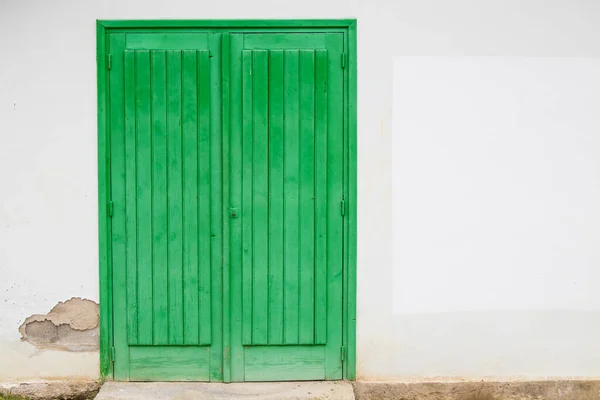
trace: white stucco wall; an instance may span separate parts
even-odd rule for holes
[[[0,0],[0,358],[0,379],[5,381],[57,377],[97,377],[98,354],[39,351],[19,340],[18,326],[32,313],[45,313],[59,301],[78,296],[98,300],[95,19],[234,18],[358,18],[358,45],[358,150],[358,377],[364,379],[420,379],[426,377],[563,377],[600,375],[600,313],[596,306],[598,298],[584,298],[579,302],[565,300],[564,294],[548,290],[548,307],[532,307],[530,303],[499,302],[503,307],[482,306],[475,297],[463,307],[439,308],[445,301],[424,281],[415,281],[413,289],[436,298],[429,310],[403,305],[393,291],[402,290],[396,278],[407,265],[393,248],[402,249],[401,235],[410,232],[410,225],[394,232],[393,221],[398,212],[392,194],[394,154],[392,136],[404,138],[408,131],[400,129],[402,110],[393,100],[394,78],[403,57],[420,56],[560,57],[587,58],[600,57],[600,3],[590,0],[455,0],[377,0],[280,2],[271,0],[207,2],[184,0],[159,1],[153,0],[32,1]],[[446,159],[460,159],[484,150],[501,157],[487,139],[452,147],[453,154]],[[562,136],[571,158],[585,150],[585,157],[593,157],[592,149],[579,144],[596,137]],[[478,286],[485,276],[468,274],[464,280],[451,280],[456,294]],[[449,270],[443,259],[427,258],[431,275]],[[523,272],[544,270],[538,262],[513,258]],[[576,236],[594,242],[598,232],[584,223]],[[449,222],[461,225],[462,219],[429,221],[431,229],[447,231]],[[596,174],[590,173],[578,189],[585,195],[586,182],[597,187]],[[432,119],[443,110],[444,104],[432,101],[429,110]],[[565,276],[569,276],[570,260],[553,264]],[[532,236],[544,229],[560,229],[559,225],[543,224],[531,228]],[[441,196],[419,206],[448,206]],[[411,180],[426,179],[429,175],[415,167]],[[447,131],[433,131],[430,139],[443,138]],[[590,201],[577,203],[597,215]],[[445,183],[460,195],[464,186]],[[592,130],[582,129],[583,135],[594,135]],[[587,242],[585,251],[596,252]],[[484,217],[495,211],[483,209]],[[593,268],[579,263],[576,268]]]

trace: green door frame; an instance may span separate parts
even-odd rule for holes
[[[345,76],[344,177],[344,202],[341,209],[344,215],[343,273],[343,375],[344,379],[354,380],[356,376],[356,289],[357,285],[356,262],[357,234],[357,69],[356,34],[357,22],[353,19],[335,20],[110,20],[97,20],[98,147],[98,193],[99,239],[100,305],[100,371],[102,379],[113,380],[113,314],[111,246],[110,161],[109,98],[107,69],[110,59],[107,50],[108,34],[112,32],[160,30],[171,30],[186,31],[201,29],[228,32],[253,32],[277,29],[288,32],[305,32],[320,29],[338,31],[344,34],[344,56],[341,61],[347,70]],[[230,381],[230,358],[229,278],[229,239],[228,186],[225,185],[223,195],[223,298],[224,320],[223,331],[224,354],[223,365],[224,381]],[[228,71],[224,68],[229,65],[228,54],[223,54],[223,151],[227,151],[229,146],[229,112]],[[223,165],[224,182],[229,174],[229,165]]]

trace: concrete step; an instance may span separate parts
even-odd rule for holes
[[[104,384],[95,399],[100,400],[220,400],[245,400],[252,399],[275,400],[303,400],[307,399],[322,400],[355,400],[352,385],[348,382],[340,381],[330,382],[278,382],[256,383],[198,383],[176,382],[172,383],[160,382],[108,382]]]

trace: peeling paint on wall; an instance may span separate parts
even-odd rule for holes
[[[87,351],[97,351],[99,347],[99,307],[97,303],[88,299],[72,298],[64,302],[59,302],[47,315],[36,314],[27,318],[19,328],[22,336],[21,340],[31,343],[40,349],[50,349],[80,352]]]

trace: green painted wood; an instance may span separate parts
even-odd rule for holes
[[[111,43],[112,59],[115,86],[134,88],[134,96],[124,95],[123,106],[110,108],[123,122],[124,160],[110,166],[124,165],[121,180],[111,182],[115,202],[115,218],[124,227],[126,239],[110,236],[124,247],[110,258],[124,265],[110,268],[115,272],[114,289],[122,293],[126,306],[119,306],[119,294],[115,292],[115,310],[125,310],[125,326],[138,324],[137,329],[115,328],[115,345],[119,356],[128,353],[127,342],[158,339],[154,327],[164,319],[166,328],[157,333],[166,344],[155,348],[180,347],[184,343],[202,342],[200,329],[207,328],[213,345],[208,357],[209,380],[249,380],[247,365],[260,366],[246,355],[242,345],[244,332],[250,331],[250,342],[277,345],[285,343],[290,349],[303,342],[306,348],[324,347],[321,364],[328,380],[341,378],[340,346],[351,339],[348,322],[352,315],[348,298],[351,282],[342,283],[342,277],[352,275],[352,257],[342,245],[351,246],[351,222],[339,215],[340,196],[345,195],[350,209],[352,174],[351,127],[343,123],[353,113],[347,108],[351,89],[339,61],[347,43],[343,26],[330,28],[332,33],[313,33],[324,45],[314,46],[297,38],[310,29],[289,27],[288,33],[264,35],[264,44],[255,41],[256,52],[249,52],[252,90],[246,93],[252,108],[244,107],[244,46],[246,33],[209,33],[210,54],[196,53],[195,83],[205,80],[210,87],[207,107],[199,108],[201,89],[189,93],[198,110],[189,122],[186,116],[185,49],[147,46],[152,52],[140,50],[128,57],[134,66],[125,63],[124,44]],[[201,207],[202,163],[201,126],[207,126],[209,192],[208,205],[208,291],[201,291],[201,258]],[[188,298],[188,276],[193,283],[194,257],[186,255],[186,231],[195,227],[187,225],[186,208],[193,208],[194,193],[197,200],[196,264],[197,322],[190,332],[186,310],[193,313],[194,297]],[[200,296],[208,294],[209,326],[203,325]],[[166,299],[164,314],[155,316],[155,289]],[[156,158],[164,164],[164,199],[155,192],[163,188],[160,174],[156,176]],[[143,243],[149,263],[142,266],[143,255],[138,255],[133,269],[132,251],[143,254]],[[164,228],[163,241],[156,243],[155,221]],[[290,229],[296,238],[296,248],[287,254]],[[234,307],[243,303],[243,295],[250,293],[250,310]],[[242,259],[246,252],[250,252],[250,281]],[[126,25],[105,28],[127,37]],[[160,138],[161,122],[165,144],[156,149],[156,127]],[[295,220],[288,221],[288,200],[295,206]],[[250,197],[250,217],[244,218],[244,198]],[[209,72],[203,79],[198,59],[203,58]],[[244,246],[243,230],[249,229],[251,247]],[[295,59],[295,73],[289,75],[288,55]],[[295,374],[300,378],[311,368],[300,365]],[[186,185],[186,173],[196,178],[197,186]],[[245,191],[243,173],[251,177],[250,191]],[[135,288],[137,298],[137,319],[131,305]],[[170,86],[177,75],[172,65],[179,66],[179,85]],[[133,241],[128,237],[135,220],[137,227]],[[319,204],[319,190],[325,190],[324,206]],[[229,208],[239,209],[238,218],[231,218]],[[156,202],[164,201],[164,210],[156,213]],[[186,138],[186,125],[198,135]],[[135,34],[155,33],[140,26]],[[288,379],[273,370],[272,379]],[[339,228],[340,243],[330,236],[338,235],[332,224]],[[222,95],[226,103],[223,109],[217,106]],[[127,378],[127,373],[114,373],[118,379]],[[164,83],[152,79],[164,73]],[[244,142],[251,142],[249,159]],[[341,262],[332,261],[332,255],[340,255]],[[157,53],[163,64],[154,65]],[[292,310],[296,318],[288,318],[287,310]],[[128,194],[134,187],[135,203]],[[136,134],[135,140],[127,140],[133,130]],[[144,306],[149,305],[151,312],[144,315]],[[295,258],[295,269],[286,262]],[[139,172],[145,162],[147,175]],[[312,196],[312,210],[305,200]],[[141,299],[149,286],[149,298]],[[342,374],[353,373],[347,365]],[[150,331],[140,327],[149,322]],[[248,138],[243,126],[250,126]],[[134,152],[135,163],[127,156]],[[227,229],[227,242],[221,234]],[[223,296],[210,296],[221,290]],[[221,54],[221,43],[228,52]],[[163,277],[159,285],[155,274]],[[229,182],[222,186],[221,176]],[[142,276],[144,266],[150,272]],[[188,150],[187,142],[197,151]],[[149,224],[149,231],[139,228]],[[156,255],[166,263],[156,262]],[[207,125],[198,122],[206,117]],[[175,112],[179,105],[179,121]],[[259,144],[266,139],[266,148]],[[223,320],[225,303],[227,317]],[[157,114],[165,117],[157,121]],[[180,295],[174,292],[180,286]]]
[[[206,49],[208,45],[208,33],[193,33],[179,33],[175,35],[168,33],[133,33],[127,34],[126,41],[126,49],[168,50],[187,50]]]
[[[107,52],[108,48],[106,29],[100,20],[96,22],[97,58],[97,83],[98,119],[97,123],[98,135],[97,141],[98,177],[98,221],[99,233],[98,237],[99,253],[99,266],[100,328],[100,377],[110,379],[114,377],[111,350],[113,343],[113,331],[112,320],[113,316],[112,279],[112,265],[110,256],[111,240],[109,217],[107,210],[109,198],[110,184],[109,174],[110,168],[110,158],[109,127],[108,118],[109,112],[108,101],[109,97],[108,88]]]
[[[325,346],[250,346],[245,348],[245,381],[294,380],[321,380],[325,379]]]
[[[283,163],[283,145],[284,141],[283,130],[284,107],[283,98],[284,89],[283,74],[283,51],[275,50],[269,52],[269,191],[269,259],[268,318],[268,344],[283,344],[284,310],[283,304],[284,288],[283,276],[284,272],[284,208],[283,186],[284,182]]]
[[[124,56],[125,77],[124,82],[125,108],[125,143],[124,147],[125,153],[125,195],[127,244],[126,253],[126,267],[127,327],[127,342],[131,344],[138,344],[138,268],[137,245],[137,209],[136,190],[137,184],[136,145],[136,59],[135,51],[125,51]]]
[[[183,298],[182,294],[183,284],[183,196],[182,139],[182,52],[177,50],[168,50],[166,54],[167,117],[167,203],[168,213],[167,226],[168,230],[167,239],[168,262],[167,266],[168,280],[168,344],[183,344]]]
[[[328,214],[327,225],[327,258],[328,262],[327,279],[327,293],[328,301],[327,328],[326,371],[326,379],[342,379],[342,363],[340,359],[340,350],[343,343],[341,331],[343,324],[342,312],[343,308],[343,282],[340,278],[343,274],[343,220],[340,210],[340,203],[343,192],[343,151],[339,151],[343,148],[344,120],[344,103],[343,99],[344,85],[344,77],[340,62],[343,49],[343,34],[327,34],[328,64],[328,117],[327,124],[328,130],[327,147],[328,173],[327,181],[328,193],[327,210]]]
[[[268,269],[269,265],[268,252],[269,245],[268,238],[268,180],[269,168],[268,101],[269,92],[268,81],[268,52],[263,50],[253,51],[253,146],[252,181],[253,243],[254,247],[252,263],[253,267],[252,340],[252,344],[267,344],[268,332]]]
[[[243,83],[242,73],[243,69],[242,59],[243,35],[237,34],[225,34],[223,38],[223,91],[224,101],[223,120],[224,132],[228,140],[224,140],[224,154],[229,156],[224,158],[224,171],[227,175],[223,185],[225,202],[224,213],[224,224],[225,230],[229,229],[229,235],[223,238],[227,241],[227,247],[224,246],[224,251],[227,256],[227,266],[224,271],[224,292],[229,295],[224,297],[224,315],[229,314],[224,323],[225,359],[224,365],[225,375],[225,381],[244,381],[244,370],[243,331],[241,324],[246,307],[233,306],[243,304],[242,273],[243,262],[242,233],[242,224],[243,218],[242,211],[242,150],[244,122],[242,117],[244,96],[240,94]],[[239,213],[238,218],[231,218],[231,208],[237,209]]]
[[[198,199],[198,124],[197,115],[198,111],[197,89],[198,85],[197,76],[197,56],[195,50],[183,50],[182,55],[182,117],[183,179],[183,277],[183,293],[184,305],[183,309],[184,339],[184,344],[199,344],[200,311],[199,300],[199,244],[197,239],[199,235],[199,214],[197,205]]]
[[[115,333],[115,346],[117,350],[118,379],[143,379],[143,369],[139,362],[134,362],[133,345],[146,345],[159,350],[146,350],[159,357],[162,350],[168,355],[172,346],[212,344],[213,329],[219,332],[221,319],[216,326],[212,321],[214,312],[220,313],[221,301],[211,295],[215,284],[220,288],[223,282],[211,278],[220,275],[221,264],[211,256],[216,251],[211,242],[220,233],[221,224],[211,216],[220,210],[220,146],[217,126],[212,130],[211,119],[215,117],[211,100],[221,89],[212,85],[209,50],[125,50],[125,35],[120,34],[121,41],[113,49],[121,49],[112,56],[115,63],[111,68],[113,98],[118,100],[111,103],[111,128],[116,138],[111,153],[118,154],[111,166],[114,178],[111,183],[114,208],[112,220],[117,222],[117,235],[111,235],[117,251],[113,255],[115,300],[119,307],[115,317],[119,325]],[[207,364],[202,367],[218,380],[222,379],[222,348],[219,342],[214,359],[207,354]],[[164,373],[164,379],[175,379],[179,373],[167,374],[170,363],[163,368],[154,368],[157,377]],[[190,375],[183,378],[194,380],[200,379],[191,366]]]
[[[300,50],[299,57],[299,79],[300,85],[299,92],[301,116],[299,126],[299,213],[299,312],[299,336],[298,340],[300,344],[314,344],[315,306],[315,282],[314,278],[315,272],[315,156],[315,63],[313,50]]]
[[[126,178],[125,167],[126,160],[125,149],[125,114],[110,112],[110,120],[111,140],[110,144],[111,158],[110,178],[112,183],[111,192],[111,198],[124,199]],[[111,253],[113,265],[119,265],[123,268],[115,269],[113,275],[113,290],[117,293],[127,293],[126,281],[127,271],[126,265],[127,259],[127,244],[125,206],[125,201],[120,201],[116,206],[111,221],[112,233]],[[111,104],[121,110],[125,109],[125,97],[121,86],[124,66],[122,49],[124,42],[124,35],[117,34],[110,37],[110,49],[119,50],[119,56],[115,58],[116,64],[111,70],[109,77]],[[113,304],[116,317],[114,322],[117,327],[125,326],[127,322],[127,305],[126,296],[118,296]],[[116,329],[116,336],[120,339],[118,348],[122,351],[126,350],[127,334],[124,330]],[[115,373],[126,374],[128,369],[128,360],[121,360],[122,362],[115,363]]]
[[[253,300],[254,250],[253,223],[254,216],[252,204],[253,198],[253,147],[254,125],[253,72],[253,56],[251,51],[244,51],[242,57],[242,83],[243,87],[242,96],[242,118],[243,122],[242,133],[242,197],[241,202],[242,235],[241,239],[242,251],[242,277],[243,285],[242,292],[243,344],[252,344],[253,306]]]
[[[209,367],[210,347],[184,346],[133,346],[130,348],[131,358],[131,373],[130,380],[137,381],[209,381]]]
[[[143,278],[138,280],[138,344],[144,344],[149,345],[153,343],[153,311],[152,307],[153,291],[152,285],[153,281],[152,254],[153,241],[152,234],[152,179],[151,114],[150,55],[149,51],[138,51],[136,55],[135,73],[136,81],[136,102],[137,106],[136,115],[136,174],[137,184],[136,188],[137,214],[138,277]]]
[[[151,211],[152,241],[153,289],[152,293],[153,317],[153,344],[168,344],[168,248],[167,244],[168,238],[168,229],[167,156],[168,138],[166,130],[167,113],[166,102],[166,52],[161,50],[150,50],[151,64],[151,103],[152,133],[151,137],[152,161],[151,167],[152,183]]]
[[[141,118],[137,126],[138,154],[129,155],[138,161],[138,182],[137,187],[138,229],[140,240],[138,262],[142,253],[143,262],[138,263],[141,274],[150,273],[152,280],[139,279],[139,304],[138,331],[144,330],[144,338],[138,332],[138,344],[184,344],[210,344],[212,335],[211,270],[211,175],[210,90],[209,55],[207,50],[186,52],[176,51],[140,51],[136,51],[137,67],[144,71],[137,73],[137,115]],[[196,218],[184,218],[184,212]],[[182,89],[182,83],[192,84]],[[140,225],[145,231],[139,232]],[[187,120],[182,124],[183,116]]]
[[[310,32],[312,33],[298,33],[294,34],[284,33],[262,33],[244,35],[244,49],[263,49],[267,48],[272,51],[273,50],[307,49],[316,48],[325,48],[326,46],[325,36],[319,33]]]
[[[240,301],[241,312],[232,308],[232,370],[235,364],[242,364],[245,370],[232,373],[232,380],[342,379],[342,338],[343,288],[342,284],[343,220],[340,209],[343,192],[344,79],[341,62],[343,35],[322,35],[321,40],[327,49],[310,48],[311,43],[290,42],[302,47],[280,50],[281,40],[270,50],[273,40],[266,34],[261,36],[270,39],[261,44],[253,35],[252,50],[247,49],[246,35],[231,35],[231,112],[232,130],[230,170],[232,208],[240,207],[240,216],[229,220],[239,236],[232,231],[230,242],[232,249],[241,248],[238,259],[231,250],[232,302]],[[284,355],[312,352],[320,348],[318,361],[288,365]],[[237,353],[243,345],[243,354]]]
[[[211,300],[211,237],[212,232],[211,219],[211,196],[212,192],[211,181],[211,119],[209,54],[208,50],[198,50],[197,54],[198,92],[198,154],[199,218],[198,222],[199,230],[199,263],[200,275],[199,282],[200,295],[199,299],[200,313],[200,344],[207,344],[211,342],[211,313],[212,309]]]
[[[327,72],[328,55],[327,50],[316,50],[315,117],[315,245],[315,343],[322,344],[326,343],[327,333],[327,319],[318,317],[327,314],[327,218],[328,214],[327,205],[322,199],[327,199],[327,123],[328,105],[327,82]]]
[[[151,29],[164,28],[190,28],[194,29],[203,28],[229,28],[233,31],[236,27],[242,29],[255,28],[260,32],[276,28],[293,28],[298,31],[313,31],[317,28],[339,28],[342,33],[357,20],[351,19],[316,19],[312,20],[292,19],[279,20],[275,19],[254,20],[242,19],[220,20],[191,20],[163,19],[161,20],[103,20],[99,22],[106,28],[111,29],[136,29],[147,28]]]
[[[284,50],[284,80],[285,84],[284,97],[284,216],[285,224],[284,247],[284,344],[298,344],[299,323],[299,293],[298,289],[299,269],[299,163],[298,155],[299,151],[299,130],[300,116],[299,93],[299,55],[297,50]]]
[[[211,273],[211,296],[210,303],[211,311],[210,318],[211,328],[210,381],[224,381],[224,342],[225,330],[224,315],[225,298],[228,294],[224,280],[226,262],[224,258],[225,247],[223,241],[223,207],[224,143],[227,139],[224,135],[225,129],[222,123],[222,109],[221,99],[223,92],[222,61],[221,57],[211,57],[211,54],[221,54],[222,32],[212,32],[209,36],[209,49],[202,57],[208,72],[210,85],[210,140],[211,155],[210,159],[211,199],[210,243]]]
[[[344,366],[344,378],[350,380],[356,380],[356,314],[357,266],[357,131],[357,20],[350,20],[346,36],[346,52],[348,56],[348,65],[346,79],[348,89],[346,100],[348,113],[346,119],[348,128],[346,141],[348,149],[347,163],[348,167],[348,174],[346,187],[348,198],[348,214],[346,218],[348,237],[344,247],[347,254],[347,261],[345,265],[345,282],[347,289],[344,293],[344,303],[346,308],[344,325],[346,329],[344,340],[347,350],[347,354]]]

